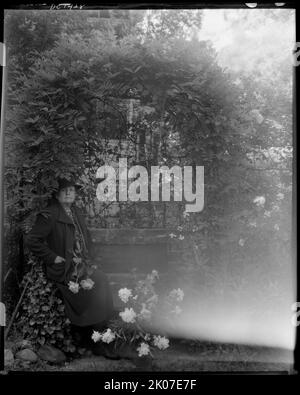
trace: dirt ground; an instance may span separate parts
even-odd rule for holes
[[[203,342],[198,344],[186,343],[179,341],[173,341],[168,349],[163,351],[155,350],[153,359],[142,358],[136,357],[131,359],[109,360],[103,357],[90,356],[86,356],[66,362],[62,365],[54,365],[40,361],[29,364],[17,364],[10,370],[17,371],[47,371],[70,372],[82,371],[87,372],[109,372],[144,371],[151,372],[166,371],[170,372],[177,371],[187,371],[208,373],[211,372],[244,372],[257,374],[261,372],[272,374],[293,374],[293,352],[285,349],[226,344],[207,343]]]

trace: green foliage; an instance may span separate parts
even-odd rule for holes
[[[38,11],[30,10],[25,11],[21,10],[7,10],[5,13],[5,42],[8,48],[8,56],[15,62],[21,66],[22,70],[26,72],[32,64],[37,53],[39,53],[52,47],[59,36],[61,26],[58,21],[57,13],[49,11],[45,11],[42,13]]]
[[[202,16],[202,11],[190,9],[191,10],[169,9],[161,10],[148,10],[146,16],[145,31],[146,37],[151,38],[167,39],[170,38],[189,38],[201,28]]]
[[[57,292],[55,285],[48,281],[44,274],[41,264],[31,257],[28,262],[31,269],[24,277],[23,282],[23,286],[28,284],[24,298],[19,312],[19,316],[17,320],[16,326],[22,335],[24,339],[30,339],[32,343],[37,346],[47,344],[52,345],[68,353],[73,353],[75,350],[70,331],[70,321],[66,317],[63,303]]]
[[[194,214],[192,219],[182,218],[180,233],[191,242],[179,264],[182,272],[198,286],[200,281],[210,292],[210,284],[215,283],[214,289],[225,289],[230,281],[233,290],[238,287],[242,290],[243,279],[262,280],[262,290],[270,271],[270,263],[275,265],[273,282],[290,263],[290,225],[292,162],[292,140],[291,83],[283,62],[276,80],[267,78],[261,71],[248,75],[230,73],[219,66],[216,53],[208,42],[202,42],[192,37],[192,28],[201,26],[201,14],[190,20],[184,11],[174,14],[170,10],[157,14],[142,27],[140,14],[120,20],[114,17],[100,25],[97,13],[73,18],[61,16],[59,29],[49,30],[47,45],[43,47],[32,26],[37,23],[40,29],[48,29],[46,22],[37,22],[34,12],[24,28],[21,19],[11,24],[11,32],[29,37],[36,50],[28,65],[22,64],[22,57],[15,63],[14,59],[20,49],[12,39],[11,46],[17,49],[15,55],[8,58],[9,80],[6,152],[7,215],[18,223],[30,212],[40,207],[56,187],[55,181],[56,176],[81,177],[85,185],[80,196],[82,206],[94,209],[96,169],[108,159],[116,159],[121,154],[107,143],[112,139],[126,140],[135,147],[139,145],[139,156],[127,152],[131,162],[150,166],[159,164],[205,166],[205,206],[203,212]],[[256,196],[265,196],[265,207],[258,207],[252,202]],[[129,120],[128,109],[132,101],[136,102],[137,111]],[[284,194],[284,199],[277,199],[279,193]]]

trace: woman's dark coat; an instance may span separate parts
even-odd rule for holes
[[[86,290],[80,289],[77,294],[72,293],[68,287],[69,277],[72,270],[73,249],[75,234],[75,226],[59,202],[52,204],[38,214],[35,224],[32,229],[25,237],[25,243],[34,255],[35,255],[43,260],[46,276],[56,284],[63,296],[67,315],[73,324],[80,326],[86,326],[95,324],[103,321],[107,321],[113,315],[113,305],[110,287],[105,274],[98,269],[90,276],[95,283],[94,287],[90,290]],[[79,223],[91,259],[96,258],[92,244],[91,238],[83,217],[75,206],[74,211]],[[65,262],[59,263],[54,263],[56,256],[64,257]]]

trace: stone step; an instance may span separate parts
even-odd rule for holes
[[[102,265],[104,272],[115,273],[129,272],[134,269],[140,272],[145,273],[149,273],[153,270],[157,270],[159,272],[164,272],[168,271],[169,263],[167,244],[152,244],[134,245],[130,244],[102,245],[99,244],[96,248],[96,262],[98,262]]]
[[[97,244],[98,243],[105,245],[111,244],[113,245],[128,244],[134,245],[143,244],[141,245],[150,244],[164,244],[170,241],[169,234],[173,232],[164,228],[99,228],[89,228],[92,236],[92,241]]]

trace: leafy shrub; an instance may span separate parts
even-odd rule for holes
[[[12,222],[19,224],[28,213],[38,209],[42,201],[49,197],[56,186],[54,180],[58,176],[81,175],[84,168],[86,178],[82,196],[82,205],[93,211],[96,169],[114,154],[103,142],[117,134],[120,139],[131,140],[142,135],[139,155],[150,165],[162,162],[169,167],[176,165],[203,165],[205,169],[205,206],[204,211],[179,220],[180,228],[173,239],[175,243],[186,244],[184,260],[179,257],[178,268],[200,289],[199,284],[207,289],[207,294],[230,289],[239,301],[247,286],[250,294],[255,283],[264,295],[268,286],[270,290],[269,298],[275,307],[274,295],[280,300],[287,283],[282,281],[282,273],[290,264],[290,239],[292,163],[291,147],[292,143],[291,82],[286,83],[286,78],[267,79],[263,76],[257,81],[258,75],[229,74],[218,65],[216,54],[208,43],[170,37],[154,25],[149,27],[150,36],[143,41],[134,34],[119,40],[102,36],[99,31],[91,32],[83,22],[80,35],[73,33],[74,20],[51,48],[37,53],[29,74],[25,74],[10,57],[8,78],[9,84],[6,142],[6,213]],[[30,279],[29,292],[34,294],[33,303],[27,295],[24,302],[25,332],[29,336],[45,342],[53,328],[46,330],[43,325],[51,320],[50,313],[60,315],[57,309],[61,304],[55,302],[49,311],[43,311],[41,301],[52,295],[40,269],[36,267]],[[126,112],[120,104],[134,97],[139,103],[141,117],[129,127]],[[172,34],[174,24],[162,13],[165,28]],[[253,202],[257,196],[265,196],[265,207],[257,207]],[[99,226],[105,216],[95,214],[93,225]],[[143,149],[145,139],[151,136],[151,149]],[[12,21],[13,33],[25,29]],[[289,67],[279,67],[285,76],[289,76]],[[254,298],[261,304],[261,294],[252,292]],[[133,217],[130,205],[126,202],[129,216]],[[51,333],[54,340],[59,333],[59,329]],[[158,38],[151,39],[154,27]],[[35,309],[41,322],[36,322]],[[274,286],[276,281],[284,287]],[[158,217],[153,209],[153,218]],[[162,222],[165,227],[165,213]]]
[[[37,260],[30,258],[28,263],[33,267],[24,277],[23,282],[23,286],[27,286],[24,298],[22,302],[16,326],[22,333],[24,339],[30,339],[32,343],[36,345],[50,344],[68,353],[73,353],[76,349],[72,341],[70,321],[65,315],[65,308],[62,300],[59,296],[56,288],[54,284],[48,281],[44,273],[41,265]]]

